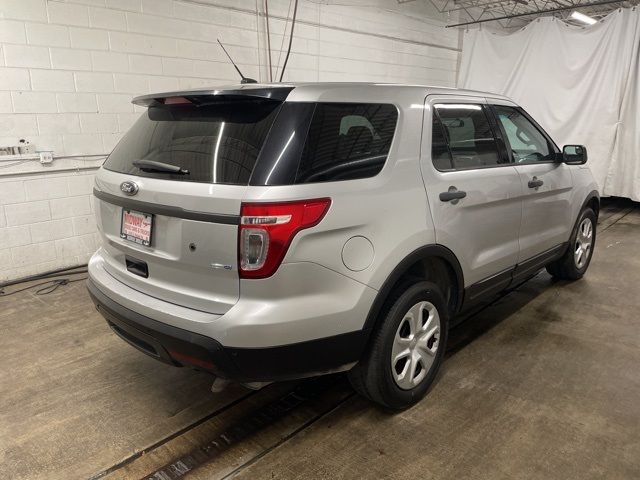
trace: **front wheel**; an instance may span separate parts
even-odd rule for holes
[[[402,410],[414,404],[424,397],[434,380],[442,362],[446,346],[448,327],[448,315],[445,301],[442,294],[436,285],[430,282],[419,282],[395,294],[392,305],[373,333],[370,347],[362,360],[349,374],[350,382],[359,393],[384,407],[395,410]]]
[[[581,213],[570,240],[569,247],[563,257],[547,266],[547,271],[556,278],[570,280],[576,280],[581,278],[586,272],[589,266],[593,253],[596,237],[596,228],[597,218],[593,210],[589,208],[585,208]]]

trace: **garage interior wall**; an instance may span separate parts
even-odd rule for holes
[[[21,139],[30,144],[35,153],[18,157],[0,155],[0,282],[58,268],[85,263],[98,244],[91,197],[93,173],[140,113],[130,102],[133,96],[145,93],[233,83],[239,78],[215,40],[219,37],[245,75],[264,81],[269,80],[264,1],[202,0],[0,0],[0,148],[18,145]],[[284,81],[369,81],[415,83],[455,86],[461,38],[457,30],[444,28],[446,20],[425,2],[402,4],[383,0],[351,1],[348,6],[316,0],[300,0],[292,49]],[[272,69],[284,61],[293,10],[289,0],[268,0]],[[49,165],[41,165],[38,151],[52,151],[55,160]]]
[[[626,197],[640,202],[640,116],[640,9],[617,9],[593,26],[581,27],[571,26],[553,17],[539,18],[522,29],[510,34],[492,32],[485,28],[469,30],[465,33],[459,78],[459,87],[505,94],[517,102],[545,127],[560,147],[565,144],[585,144],[588,151],[588,165],[597,181],[602,195]]]

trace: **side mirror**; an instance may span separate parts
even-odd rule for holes
[[[587,163],[587,150],[585,146],[581,145],[566,145],[563,147],[562,160],[565,164],[576,165],[581,165]]]

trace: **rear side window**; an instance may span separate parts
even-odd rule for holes
[[[220,101],[208,106],[181,105],[149,107],[118,144],[103,166],[108,170],[140,176],[167,179],[177,181],[241,185],[247,185],[270,128],[280,107],[281,102],[258,100]],[[189,174],[177,174],[141,169],[134,165],[135,160],[148,160],[181,167]]]
[[[432,161],[437,170],[449,170],[453,169],[452,157],[449,148],[442,124],[437,115],[434,112],[432,122]]]
[[[377,175],[383,167],[390,149],[396,127],[398,114],[395,106],[386,104],[322,103],[315,106],[294,183],[310,183],[367,178]]]
[[[496,141],[484,108],[480,105],[466,104],[437,104],[435,108],[435,115],[432,138],[432,161],[438,170],[480,168],[500,165],[503,161],[499,154]],[[449,151],[450,166],[448,166],[446,153],[443,146],[445,140]]]

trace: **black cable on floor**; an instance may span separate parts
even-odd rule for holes
[[[27,277],[20,279],[14,280],[0,284],[0,298],[22,292],[33,288],[42,287],[35,291],[35,295],[47,295],[57,290],[60,286],[84,280],[86,280],[87,276],[80,278],[66,278],[70,275],[74,276],[88,273],[87,265],[77,265],[77,266],[62,268]],[[49,280],[26,286],[10,292],[6,292],[6,287],[22,284],[39,280],[45,280]],[[54,278],[63,276],[65,278]]]
[[[87,273],[87,264],[81,264],[79,265],[53,270],[39,274],[33,275],[19,279],[8,281],[9,282],[0,283],[0,291],[4,289],[5,287],[33,281],[65,275],[72,274],[83,273]]]
[[[67,279],[61,279],[52,281],[50,285],[46,287],[36,290],[35,295],[46,295],[52,293],[56,290],[62,285],[67,285],[71,283],[82,281],[87,279],[89,277],[84,277],[80,278],[71,280]]]
[[[73,279],[73,280],[66,278],[52,280],[39,283],[32,285],[16,290],[10,292],[6,292],[2,289],[0,289],[0,298],[5,297],[22,292],[38,287],[43,287],[36,290],[35,295],[46,295],[52,293],[56,290],[61,286],[80,281],[86,280],[89,277],[81,277],[83,278]]]

